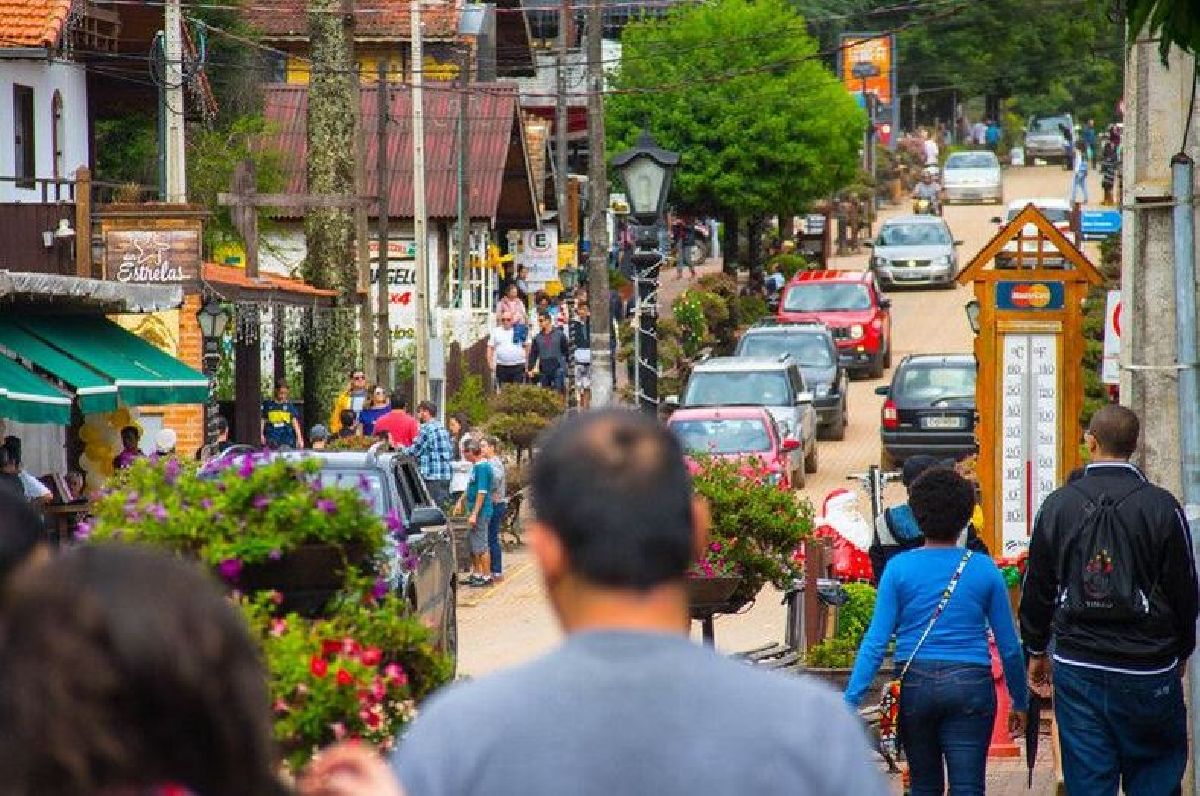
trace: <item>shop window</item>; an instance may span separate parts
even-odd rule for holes
[[[17,188],[33,188],[36,174],[35,154],[34,91],[30,86],[13,85],[14,155],[14,172]]]

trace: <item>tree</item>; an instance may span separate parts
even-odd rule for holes
[[[716,0],[711,4],[674,6],[664,17],[631,23],[622,31],[623,58],[612,79],[616,90],[606,104],[609,152],[629,147],[645,126],[662,146],[682,153],[681,161],[673,186],[673,201],[692,212],[759,217],[784,206],[796,210],[844,185],[855,175],[866,116],[834,75],[822,64],[815,40],[806,33],[802,18],[783,0]]]
[[[1160,54],[1165,64],[1169,49],[1172,44],[1194,55],[1200,56],[1200,9],[1194,0],[1125,0],[1124,5],[1131,43],[1137,32],[1145,30],[1146,35],[1159,37],[1160,41]]]

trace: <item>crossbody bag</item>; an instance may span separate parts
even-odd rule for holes
[[[945,609],[974,551],[967,550],[943,591],[940,599],[925,629],[901,671],[899,677],[886,683],[882,689],[879,708],[880,724],[879,735],[881,752],[894,758],[898,752],[900,743],[899,732],[900,702],[902,682],[917,654]]]

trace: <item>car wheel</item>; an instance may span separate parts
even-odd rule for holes
[[[827,435],[829,439],[841,441],[845,438],[845,430],[847,422],[847,405],[844,397],[841,407],[835,419],[830,422],[827,427]]]
[[[816,473],[818,469],[818,446],[815,437],[812,441],[811,449],[804,458],[804,470],[808,473]]]
[[[892,457],[886,449],[881,447],[880,458],[880,466],[882,470],[886,472],[898,469],[896,460]]]

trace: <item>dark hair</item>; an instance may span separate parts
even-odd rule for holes
[[[275,382],[274,389],[276,392],[281,389],[290,389],[290,387],[286,380],[280,379]]]
[[[436,404],[429,400],[424,400],[418,403],[418,411],[423,410],[428,412],[432,416],[436,417],[438,413]]]
[[[464,435],[471,430],[471,424],[469,419],[465,413],[459,412],[455,412],[450,415],[450,417],[457,421],[460,427],[460,435]]]
[[[349,427],[355,424],[357,417],[353,409],[342,409],[339,414],[339,419],[343,427]]]
[[[5,630],[0,655],[0,747],[21,753],[0,755],[0,777],[8,794],[78,794],[173,783],[206,796],[272,796],[285,792],[276,775],[277,755],[273,740],[265,672],[242,619],[202,571],[173,557],[129,545],[78,546],[45,565],[19,573],[3,603]]]
[[[479,454],[482,448],[480,440],[473,437],[468,437],[463,443],[462,445],[464,452],[468,452],[472,454]]]
[[[218,434],[224,433],[229,430],[229,425],[224,416],[218,415],[214,421],[214,425],[215,429]]]
[[[8,452],[11,462],[19,467],[22,462],[22,443],[19,437],[9,435],[4,438],[3,442],[3,446]]]
[[[140,440],[141,433],[137,426],[130,425],[122,428],[120,432],[120,436],[123,440],[127,435],[132,434],[136,440]]]
[[[391,394],[390,399],[390,405],[393,410],[406,410],[408,406],[408,397],[398,390],[394,390]]]
[[[645,589],[683,577],[693,558],[692,486],[677,439],[651,416],[633,410],[609,409],[579,414],[552,427],[541,438],[532,471],[532,499],[535,513],[563,542],[572,571],[591,584],[618,588]]]
[[[908,488],[908,504],[921,531],[928,540],[943,542],[956,539],[969,522],[975,506],[975,494],[972,484],[952,469],[939,466],[926,469]]]
[[[1136,449],[1140,431],[1140,423],[1138,417],[1132,410],[1117,404],[1105,404],[1092,416],[1087,432],[1095,438],[1102,452],[1109,455],[1127,459],[1131,457]]]
[[[44,528],[43,521],[39,513],[33,509],[23,492],[0,488],[0,584],[6,583],[9,577],[17,568],[44,539]]]

